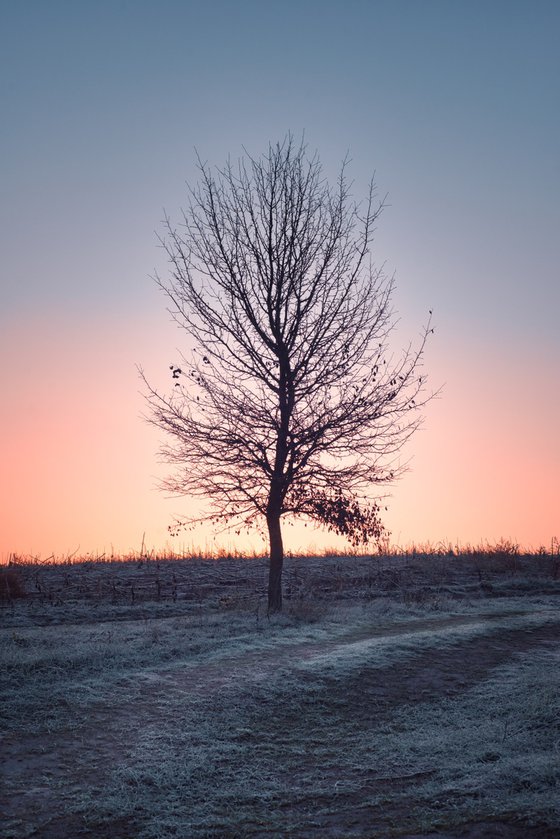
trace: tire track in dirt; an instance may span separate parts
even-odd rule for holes
[[[362,691],[368,672],[372,677],[374,690],[389,703],[409,701],[436,695],[448,695],[466,689],[482,679],[492,669],[503,663],[513,654],[558,638],[560,620],[540,626],[522,626],[511,629],[503,628],[512,618],[534,617],[539,614],[531,610],[513,612],[421,619],[383,626],[363,626],[347,631],[343,630],[333,638],[316,641],[291,643],[280,640],[273,648],[217,657],[214,652],[212,662],[170,666],[141,673],[151,703],[159,696],[168,696],[170,691],[176,691],[192,698],[204,699],[225,688],[233,689],[237,686],[266,681],[286,670],[298,669],[300,678],[318,678],[325,684],[336,684],[338,676],[331,678],[314,668],[312,677],[306,674],[306,664],[333,653],[343,654],[353,646],[401,636],[481,625],[485,630],[481,634],[466,638],[460,637],[440,648],[431,645],[427,650],[412,650],[395,663],[371,667],[366,660],[363,667],[355,666],[353,675],[345,676],[345,684],[354,679]],[[462,649],[459,671],[456,658]],[[550,613],[542,612],[543,621]]]

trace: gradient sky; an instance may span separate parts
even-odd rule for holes
[[[171,516],[189,509],[188,501],[166,498],[155,487],[165,470],[157,461],[158,434],[141,420],[143,404],[136,366],[140,363],[154,382],[168,383],[168,367],[184,343],[149,275],[166,266],[155,236],[165,209],[173,218],[186,201],[185,182],[196,179],[194,147],[213,165],[238,156],[243,146],[257,155],[290,130],[318,150],[329,178],[349,150],[356,196],[363,194],[372,171],[391,204],[379,223],[374,258],[396,274],[400,345],[417,337],[431,307],[437,329],[424,361],[434,389],[444,384],[442,396],[427,407],[425,427],[410,444],[411,471],[392,489],[385,520],[396,543],[495,541],[502,537],[536,547],[560,535],[560,5],[554,0],[387,0],[179,1],[28,0],[0,3],[1,210],[0,377],[0,556],[139,549],[144,535],[147,546],[164,547]],[[287,547],[334,544],[334,538],[296,528],[287,533]],[[198,533],[195,541],[212,545],[211,533]],[[185,537],[168,543],[180,549]]]

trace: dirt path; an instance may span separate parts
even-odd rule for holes
[[[399,703],[456,696],[484,679],[492,669],[508,661],[514,654],[557,642],[560,622],[514,628],[505,626],[508,616],[484,615],[424,619],[391,626],[344,631],[327,641],[288,644],[280,640],[274,649],[222,657],[209,663],[188,663],[134,674],[142,686],[141,700],[123,704],[117,694],[110,703],[101,703],[87,719],[75,722],[72,728],[41,738],[9,736],[3,744],[2,792],[0,800],[6,839],[34,836],[38,839],[134,839],[132,826],[113,824],[90,831],[74,813],[74,803],[87,789],[98,788],[110,779],[111,771],[124,757],[144,726],[164,723],[165,717],[186,695],[203,702],[227,688],[262,683],[279,672],[332,653],[342,653],[365,641],[421,632],[426,633],[484,623],[484,633],[458,639],[450,645],[415,652],[397,665],[378,669],[358,668],[344,680],[344,702],[359,704],[366,694],[380,718]],[[479,822],[452,834],[437,834],[455,839],[552,839],[556,832],[512,824]],[[347,836],[344,825],[352,824],[351,813],[341,809],[338,826],[333,824],[328,836]],[[328,671],[320,677],[333,693],[341,690],[340,679],[333,676],[330,686]],[[419,839],[424,834],[409,834],[405,839]]]

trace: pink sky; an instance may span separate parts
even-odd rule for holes
[[[163,307],[149,322],[141,317],[126,325],[113,318],[90,317],[74,324],[55,315],[30,317],[2,334],[1,390],[11,398],[2,402],[1,460],[2,464],[0,554],[5,560],[11,552],[38,555],[138,550],[144,535],[147,547],[179,549],[193,540],[202,547],[214,545],[212,532],[204,530],[171,540],[166,529],[174,514],[190,509],[185,499],[169,499],[156,489],[156,477],[165,475],[165,468],[157,463],[158,434],[139,417],[144,410],[135,363],[143,363],[149,375],[165,383],[179,333],[168,321]],[[428,350],[425,366],[434,387],[444,383],[442,395],[428,406],[424,427],[409,444],[406,455],[412,455],[411,470],[392,488],[385,520],[395,544],[453,542],[476,544],[506,538],[535,548],[559,535],[557,477],[560,472],[560,449],[556,432],[560,409],[560,390],[549,387],[555,371],[544,359],[525,351],[517,357],[492,357],[490,349],[479,345],[476,353],[457,354],[457,345],[445,354],[446,328],[440,329]],[[331,535],[301,527],[285,528],[287,548],[345,544]],[[217,543],[244,548],[248,541],[222,535]],[[250,543],[258,548],[262,545],[256,536]]]

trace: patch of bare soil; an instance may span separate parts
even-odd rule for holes
[[[456,696],[484,679],[493,668],[507,662],[514,654],[557,642],[560,623],[533,628],[515,629],[501,627],[499,617],[479,616],[417,620],[402,625],[345,632],[332,641],[284,645],[281,641],[272,651],[234,655],[209,664],[193,664],[137,674],[142,683],[141,699],[131,704],[102,704],[86,719],[77,719],[69,713],[70,726],[65,730],[39,738],[8,736],[2,746],[2,790],[0,801],[5,839],[19,839],[30,836],[44,839],[134,839],[139,826],[124,821],[92,827],[75,814],[75,804],[84,793],[109,782],[112,769],[124,758],[144,726],[162,724],[173,694],[215,698],[226,686],[266,684],[267,677],[303,659],[309,660],[368,638],[455,627],[481,620],[488,621],[488,632],[449,646],[419,652],[386,669],[369,669],[366,664],[343,681],[327,674],[320,675],[332,701],[340,703],[357,722],[367,713],[369,725],[373,713],[381,724],[388,713],[399,703]],[[424,839],[428,834],[399,832],[399,823],[405,814],[387,804],[382,810],[367,812],[367,824],[356,793],[341,793],[337,798],[336,816],[319,823],[310,815],[310,801],[298,815],[298,802],[287,816],[288,824],[300,823],[302,828],[282,834],[300,839],[326,837],[400,837],[404,839]],[[483,821],[428,835],[449,839],[551,839],[559,834],[543,825],[535,827],[518,822],[519,814],[509,822]],[[414,788],[416,778],[388,779],[386,792]],[[270,837],[280,835],[257,828],[243,835]],[[383,779],[372,779],[378,786]]]

